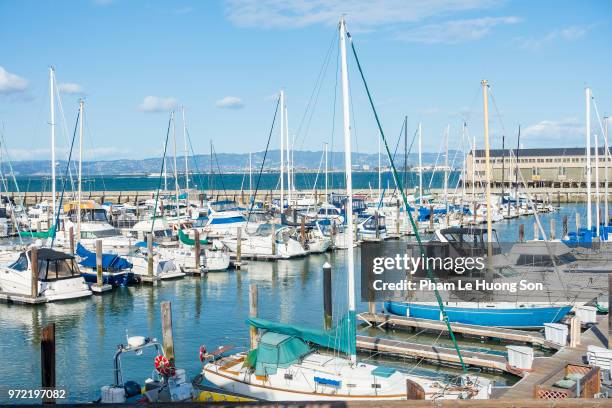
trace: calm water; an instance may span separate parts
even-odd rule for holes
[[[160,183],[159,177],[129,176],[102,176],[88,177],[84,176],[82,189],[86,191],[127,191],[152,190],[157,189]],[[247,190],[249,186],[249,175],[233,173],[220,175],[194,174],[190,178],[190,186],[208,190]],[[32,176],[34,177],[17,177],[19,191],[26,192],[51,191],[51,184],[50,177]],[[316,188],[324,189],[324,174],[306,173],[295,173],[295,184],[297,189],[313,189],[316,181]],[[353,186],[357,189],[378,188],[378,172],[353,172]],[[444,182],[444,172],[424,172],[423,177],[424,187],[441,188]],[[279,188],[279,173],[263,173],[259,183],[259,190],[267,190]],[[328,178],[328,188],[344,188],[344,173],[329,173]],[[418,173],[408,172],[399,175],[408,187],[412,188],[418,185]],[[382,188],[389,186],[393,190],[394,182],[390,173],[383,173],[381,179]],[[449,188],[454,188],[459,178],[459,172],[450,172],[449,177]],[[174,180],[171,174],[168,174],[168,188],[174,189]],[[61,191],[63,184],[58,175],[56,185],[57,191]],[[70,192],[74,189],[69,178],[66,182],[66,190]],[[254,172],[252,181],[254,190],[257,185],[258,175]],[[10,179],[9,186],[9,191],[15,191],[15,183]],[[178,183],[182,189],[185,185],[185,179],[181,176]]]
[[[275,263],[251,262],[245,270],[210,274],[203,278],[193,278],[164,282],[158,287],[141,286],[117,289],[110,293],[83,300],[37,306],[0,304],[0,353],[5,363],[0,371],[0,404],[10,402],[5,391],[9,388],[33,388],[40,385],[40,338],[42,329],[47,323],[56,322],[57,360],[57,385],[67,390],[70,401],[90,401],[99,398],[99,387],[113,382],[112,365],[116,344],[125,343],[127,333],[161,338],[160,301],[172,301],[174,334],[177,366],[186,369],[191,379],[199,372],[198,348],[205,343],[208,349],[230,343],[244,347],[248,346],[248,329],[245,323],[248,312],[249,283],[257,283],[259,290],[259,315],[264,318],[314,327],[322,326],[322,265],[327,260],[333,265],[334,315],[340,315],[346,308],[346,251],[310,256],[304,259],[279,261]],[[153,352],[137,357],[132,355],[123,359],[125,378],[141,383],[153,369]],[[458,374],[457,369],[439,368],[407,361],[389,360],[384,364],[431,375]],[[519,223],[526,223],[526,236],[530,239],[533,221],[532,217],[494,224],[502,240],[515,239]],[[445,337],[396,332],[393,336],[431,344],[451,345]],[[558,213],[541,216],[546,226],[551,217],[555,217],[560,232],[562,216],[569,215],[572,229],[576,211],[585,211],[583,206],[568,205]],[[464,340],[460,343],[466,349],[503,353],[505,347]],[[491,375],[500,385],[512,380],[504,375]],[[389,335],[377,329],[362,330],[365,334]],[[366,303],[357,305],[361,311],[366,310]]]

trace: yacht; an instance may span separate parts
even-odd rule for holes
[[[287,259],[306,255],[308,252],[302,245],[297,238],[295,228],[287,226],[276,225],[275,234],[272,238],[273,228],[273,224],[261,224],[255,232],[250,234],[246,233],[241,237],[241,254],[248,257],[267,256],[277,257]],[[221,243],[232,252],[236,254],[238,241],[237,236],[220,238]]]

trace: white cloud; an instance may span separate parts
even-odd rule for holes
[[[596,25],[582,26],[575,25],[565,28],[551,31],[540,37],[516,37],[514,41],[521,48],[533,51],[537,51],[557,40],[571,41],[575,41],[580,39],[586,35],[590,29]]]
[[[150,96],[146,96],[143,101],[139,106],[139,110],[145,112],[166,112],[176,108],[178,105],[178,100],[173,97],[164,97]]]
[[[584,124],[576,118],[566,118],[559,120],[544,120],[524,128],[522,133],[526,143],[533,147],[539,147],[545,145],[553,145],[557,146],[564,144],[567,146],[580,146],[584,145]]]
[[[317,24],[335,25],[342,14],[346,15],[347,23],[350,29],[356,26],[365,28],[396,23],[414,23],[426,18],[438,15],[447,15],[454,12],[488,8],[501,4],[504,0],[413,0],[409,1],[403,0],[294,0],[290,1],[276,0],[226,0],[226,15],[233,24],[243,27],[272,28],[290,28],[301,27]]]
[[[227,96],[217,101],[216,100],[215,106],[219,108],[230,109],[240,109],[244,107],[244,104],[241,98],[232,96]]]
[[[61,93],[68,94],[84,94],[84,91],[81,85],[74,83],[60,83],[59,85],[58,83],[58,88]]]
[[[442,43],[445,44],[453,44],[480,39],[489,33],[494,26],[507,25],[515,24],[521,22],[520,18],[513,16],[507,16],[505,17],[488,17],[472,19],[446,21],[441,23],[430,24],[401,31],[396,34],[395,38],[403,41],[430,44]]]
[[[15,74],[8,72],[4,67],[0,66],[0,94],[10,94],[24,92],[28,89],[28,81],[25,79]]]

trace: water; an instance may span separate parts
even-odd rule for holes
[[[82,187],[84,191],[151,191],[157,189],[160,185],[160,177],[132,176],[98,176],[90,177],[84,176]],[[197,174],[192,174],[190,178],[190,187],[208,190],[249,190],[249,174],[232,173],[219,175]],[[20,192],[45,192],[51,190],[51,182],[49,177],[34,176],[16,178]],[[316,187],[320,190],[324,189],[325,179],[324,174],[308,173],[295,173],[295,189],[314,189],[316,180]],[[353,172],[353,187],[357,189],[378,188],[378,172]],[[439,171],[434,173],[430,171],[423,174],[423,180],[424,188],[442,188],[444,180],[444,173]],[[263,173],[259,181],[259,190],[279,189],[279,173]],[[335,173],[328,174],[328,185],[329,189],[338,188],[344,188],[344,173]],[[398,175],[405,181],[406,188],[413,188],[418,185],[418,173],[409,172]],[[382,174],[381,178],[382,188],[394,186],[393,178],[389,172]],[[459,171],[449,172],[449,188],[453,189],[459,179]],[[174,189],[174,178],[168,173],[168,189]],[[57,191],[61,191],[64,184],[59,175],[56,184]],[[75,190],[68,178],[65,184],[66,191]],[[257,186],[258,174],[254,172],[252,180],[254,190]],[[9,180],[9,191],[16,191],[14,181]],[[185,178],[181,176],[178,181],[181,188],[185,186]],[[163,179],[160,186],[163,188]]]
[[[40,384],[40,340],[42,329],[47,323],[56,322],[57,387],[67,390],[69,402],[86,402],[98,399],[100,387],[113,382],[113,358],[117,345],[126,342],[126,333],[161,338],[160,302],[167,300],[172,302],[174,334],[177,366],[185,368],[191,379],[200,371],[199,346],[204,343],[209,350],[229,342],[243,348],[248,346],[248,328],[244,321],[248,315],[249,283],[256,283],[259,291],[259,314],[262,318],[317,328],[322,326],[322,265],[328,260],[333,266],[334,315],[341,316],[346,304],[346,250],[294,260],[282,260],[275,263],[250,262],[246,270],[214,273],[202,278],[189,277],[181,280],[163,282],[159,287],[141,286],[115,289],[112,293],[76,301],[34,306],[0,304],[0,353],[5,363],[0,371],[0,403],[35,402],[9,400],[6,390],[18,388],[37,388]],[[138,357],[133,355],[123,358],[124,377],[141,383],[153,370],[153,352]],[[379,358],[373,360],[409,371],[427,375],[458,375],[459,369],[433,366],[408,360]],[[386,336],[429,344],[452,345],[446,336],[400,332],[386,333],[377,329],[360,329],[363,334]],[[533,216],[494,224],[502,241],[516,240],[519,223],[526,223],[526,238],[532,238]],[[563,215],[569,215],[571,230],[576,211],[584,213],[584,206],[566,205],[558,213],[539,215],[547,228],[550,217],[557,220],[557,232],[561,232]],[[461,348],[503,355],[505,347],[500,344],[460,339]],[[500,384],[512,383],[516,379],[502,374],[486,374]],[[366,311],[367,304],[358,302],[358,311]],[[356,289],[359,294],[359,278]]]

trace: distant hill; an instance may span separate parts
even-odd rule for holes
[[[161,169],[161,157],[142,159],[128,159],[89,161],[83,162],[83,173],[87,175],[135,175],[155,173],[159,173]],[[212,172],[242,172],[248,169],[249,159],[249,153],[217,153],[212,160]],[[31,160],[11,162],[15,176],[50,176],[50,160]],[[294,166],[297,171],[316,171],[319,167],[324,168],[322,161],[323,151],[294,151]],[[352,153],[352,163],[355,170],[374,171],[378,168],[378,153]],[[189,158],[189,167],[191,172],[198,171],[206,174],[211,171],[211,160],[210,155],[198,155]],[[280,155],[280,150],[270,150],[266,155],[264,171],[279,171]],[[344,152],[328,152],[328,165],[330,170],[342,170],[344,166]],[[453,167],[457,168],[462,166],[463,160],[462,153],[455,151],[449,151],[449,163],[453,163]],[[259,169],[264,158],[264,152],[252,153],[252,164],[254,171]],[[438,155],[434,153],[423,153],[423,165],[433,165]],[[407,162],[409,167],[418,166],[418,158],[416,154],[409,154]],[[397,169],[404,168],[404,156],[399,154],[394,158]],[[66,160],[59,160],[57,166],[57,173],[63,172],[66,166]],[[179,172],[184,172],[184,160],[182,156],[177,159],[177,165]],[[2,163],[2,170],[5,175],[10,174],[10,168],[8,163]],[[167,158],[168,171],[172,171],[173,159]],[[381,160],[383,168],[388,166],[388,161],[384,154]],[[444,158],[442,154],[438,159],[438,165],[443,165]]]

